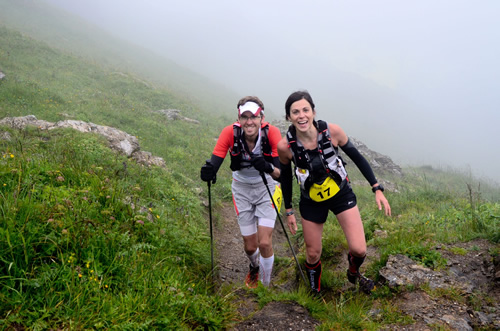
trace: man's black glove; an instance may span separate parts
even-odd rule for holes
[[[208,182],[212,181],[213,184],[215,184],[216,180],[216,173],[213,166],[210,162],[210,160],[207,160],[205,166],[204,164],[201,168],[200,176],[203,181]]]
[[[274,170],[274,166],[270,163],[265,160],[263,156],[252,157],[251,163],[254,168],[260,172],[269,173],[269,174],[273,172]]]

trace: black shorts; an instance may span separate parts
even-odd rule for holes
[[[299,210],[302,217],[306,220],[321,224],[327,221],[328,211],[332,211],[336,215],[357,205],[357,199],[349,183],[343,187],[337,194],[328,200],[321,202],[316,202],[311,199],[307,198],[302,194],[299,204]]]

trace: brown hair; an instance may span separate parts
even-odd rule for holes
[[[285,105],[286,119],[289,120],[290,116],[290,109],[292,104],[297,101],[304,99],[309,102],[313,111],[315,110],[315,105],[310,95],[307,91],[303,90],[304,91],[298,91],[294,92],[290,95],[286,101]]]

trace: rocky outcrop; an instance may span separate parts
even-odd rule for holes
[[[200,124],[201,123],[197,120],[191,119],[180,115],[180,112],[182,111],[175,109],[164,109],[156,111],[166,116],[168,120],[182,120],[187,122],[196,124]]]
[[[154,156],[149,152],[141,151],[137,137],[131,135],[123,131],[107,126],[99,125],[89,122],[74,120],[65,120],[54,123],[42,120],[38,120],[34,115],[29,115],[22,117],[8,117],[0,120],[0,125],[8,126],[17,129],[22,129],[29,125],[38,127],[43,130],[51,130],[59,128],[71,128],[86,133],[95,133],[105,137],[109,144],[110,148],[135,160],[139,163],[148,166],[154,165],[164,167],[166,162],[161,158]]]
[[[417,321],[421,321],[428,325],[448,324],[452,329],[461,330],[486,329],[498,330],[500,326],[499,281],[496,274],[496,265],[490,254],[495,245],[483,239],[478,239],[470,242],[439,246],[435,248],[446,261],[446,265],[436,270],[424,266],[401,254],[390,255],[386,264],[379,272],[381,282],[395,291],[400,291],[400,295],[393,300],[393,304],[405,313],[410,315]],[[454,300],[453,296],[431,295],[435,293],[454,293],[464,298],[472,298],[481,293],[487,293],[491,300],[485,300],[472,304],[473,300]],[[466,253],[453,253],[456,248],[461,248]]]
[[[370,149],[362,142],[352,137],[349,138],[356,147],[360,152],[369,162],[375,172],[380,173],[388,173],[399,176],[403,176],[403,172],[400,166],[393,162],[391,158],[388,156],[381,154]]]

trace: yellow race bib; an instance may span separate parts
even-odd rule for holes
[[[279,185],[276,185],[275,187],[275,191],[273,195],[273,200],[275,204],[277,211],[279,211],[281,210],[282,198],[282,191]]]
[[[321,202],[326,200],[332,197],[339,192],[340,188],[332,178],[329,175],[322,184],[313,184],[309,191],[309,195],[312,200],[317,202]]]

